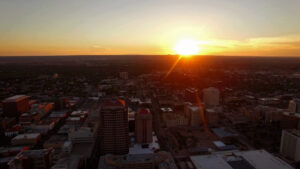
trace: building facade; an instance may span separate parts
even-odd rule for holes
[[[128,116],[127,109],[123,100],[117,99],[109,99],[105,101],[104,102],[100,110],[100,119],[101,130],[102,130],[100,135],[101,137],[101,150],[102,154],[127,154],[129,150],[128,120]]]
[[[152,142],[152,115],[149,109],[144,108],[139,110],[138,111],[135,115],[135,128],[136,142],[139,143],[147,143]]]
[[[206,107],[209,107],[218,106],[219,104],[220,93],[218,89],[213,87],[210,87],[203,90],[203,100],[205,104]]]
[[[32,150],[24,151],[20,152],[17,156],[8,163],[10,169],[50,169],[52,164],[52,158],[53,150],[51,149],[42,149],[38,150]]]
[[[280,150],[281,154],[285,156],[294,160],[295,161],[300,161],[300,132],[299,130],[291,129],[289,130],[283,130],[282,133],[281,139]]]
[[[28,112],[30,107],[29,102],[29,97],[24,95],[17,95],[8,98],[4,100],[3,101],[3,112],[6,117],[16,117],[23,113]]]
[[[192,105],[186,105],[185,108],[185,114],[189,117],[190,125],[193,126],[200,126],[202,123],[200,108],[198,106]]]

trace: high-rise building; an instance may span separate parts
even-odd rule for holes
[[[128,117],[127,109],[124,101],[120,99],[113,98],[111,99],[105,100],[102,105],[100,111],[101,123],[100,121],[101,129],[101,150],[102,154],[127,154],[129,150]]]
[[[213,87],[208,87],[210,88],[203,89],[203,100],[205,104],[206,107],[210,107],[217,106],[219,105],[219,101],[220,93],[218,89]]]
[[[4,100],[3,101],[3,112],[5,116],[10,117],[16,117],[25,112],[29,111],[30,106],[29,105],[29,97],[25,95],[17,95],[10,97]]]
[[[300,131],[295,129],[290,129],[288,130],[283,130],[282,132],[280,150],[281,154],[285,156],[294,160],[295,161],[300,161]]]
[[[139,143],[147,143],[152,142],[152,116],[149,110],[150,109],[144,108],[140,109],[139,109],[137,113],[135,115],[135,130],[136,142]]]

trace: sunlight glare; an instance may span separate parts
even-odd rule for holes
[[[175,52],[180,55],[185,57],[193,55],[198,54],[200,49],[198,45],[198,42],[194,40],[190,39],[186,39],[178,41],[174,48]]]

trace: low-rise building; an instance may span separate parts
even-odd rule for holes
[[[266,151],[264,150],[251,150],[249,151],[233,151],[219,152],[213,153],[209,155],[204,155],[192,156],[190,157],[197,169],[236,169],[240,168],[255,169],[292,169],[292,167],[288,164],[280,159],[272,155]]]
[[[92,133],[90,128],[86,127],[82,127],[78,129],[74,129],[69,132],[68,135],[69,140],[73,142],[74,143],[80,143],[93,142],[94,140],[94,138],[93,133]]]
[[[50,168],[52,164],[52,154],[53,150],[51,149],[42,149],[38,150],[29,150],[20,152],[20,153],[8,163],[10,169],[50,169]]]
[[[152,134],[152,141],[147,143],[140,143],[136,142],[134,133],[129,133],[130,137],[130,141],[129,154],[151,154],[156,152],[160,150],[160,147],[158,143],[158,139],[154,132]]]
[[[52,169],[77,169],[81,167],[82,167],[81,162],[80,155],[72,155],[68,156],[65,156],[60,158],[51,168]]]
[[[101,156],[99,162],[98,169],[152,169],[156,168],[161,169],[177,169],[177,167],[173,159],[170,154],[171,153],[163,152],[157,152],[159,153],[149,154],[139,154],[131,155],[133,154],[121,155],[109,155]]]
[[[163,119],[166,125],[166,127],[185,126],[189,125],[189,119],[183,115],[172,113],[165,113],[163,114],[162,115]]]
[[[29,96],[23,95],[16,95],[11,97],[10,97],[2,101],[3,105],[3,112],[6,117],[16,117],[25,112],[29,111],[30,106],[29,103]]]
[[[40,138],[40,133],[27,133],[25,134],[20,134],[16,136],[11,140],[11,144],[14,145],[32,145],[32,146],[36,144]]]

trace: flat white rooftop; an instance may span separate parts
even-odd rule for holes
[[[13,140],[20,139],[32,139],[36,138],[40,136],[40,133],[27,133],[25,134],[20,134],[14,137]]]
[[[148,145],[149,146],[144,148],[143,149],[142,144],[136,143],[131,147],[129,147],[129,154],[150,154],[154,153],[155,150],[159,150],[160,148],[159,144],[156,142],[158,141],[157,136],[153,136],[153,140],[152,143],[147,143]]]
[[[209,155],[205,155],[191,156],[192,161],[198,169],[236,169],[240,168],[253,169],[293,169],[290,165],[278,158],[272,155],[264,150],[252,150],[248,151],[237,151],[217,152]]]

